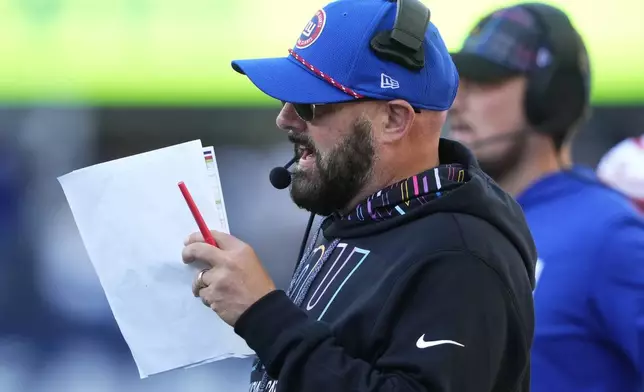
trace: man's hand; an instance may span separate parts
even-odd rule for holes
[[[240,316],[252,305],[261,298],[275,289],[275,285],[261,264],[253,249],[247,244],[231,235],[213,230],[211,232],[218,246],[215,247],[204,242],[203,236],[199,232],[191,234],[185,242],[185,246],[182,252],[183,262],[189,263],[199,260],[208,264],[211,268],[201,275],[201,279],[196,278],[192,288],[195,297],[200,296],[203,303],[211,308],[229,325],[234,326]]]

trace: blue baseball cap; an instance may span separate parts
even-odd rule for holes
[[[380,58],[371,50],[370,41],[376,33],[393,29],[397,8],[395,0],[337,0],[318,10],[306,24],[300,36],[286,57],[238,60],[232,62],[233,69],[247,76],[256,87],[269,96],[285,102],[309,104],[319,104],[345,102],[363,98],[383,100],[403,99],[415,108],[440,111],[450,109],[458,88],[459,77],[449,52],[437,28],[430,22],[425,34],[424,44],[425,66],[419,71],[409,69],[397,63]]]

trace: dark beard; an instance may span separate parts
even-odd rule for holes
[[[371,124],[365,120],[358,120],[353,126],[353,131],[324,159],[311,143],[303,143],[310,149],[315,150],[315,164],[316,170],[295,170],[292,174],[292,184],[290,193],[294,203],[299,207],[319,215],[327,216],[334,212],[345,209],[361,190],[370,177],[373,165],[375,151],[373,146]]]
[[[505,152],[494,158],[490,158],[482,160],[478,159],[479,165],[482,171],[492,178],[497,183],[501,182],[507,175],[509,173],[516,169],[524,154],[527,147],[528,137],[526,132],[521,132],[516,134],[516,136],[511,138],[511,144]]]

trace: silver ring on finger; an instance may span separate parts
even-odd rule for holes
[[[197,276],[196,284],[197,286],[197,291],[198,291],[203,288],[207,288],[207,284],[203,281],[203,276],[205,272],[209,271],[209,269],[202,269]]]

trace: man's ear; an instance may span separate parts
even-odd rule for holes
[[[409,103],[403,100],[394,100],[387,102],[387,114],[388,114],[383,132],[383,142],[388,143],[394,143],[406,136],[411,129],[415,118],[415,112]]]

